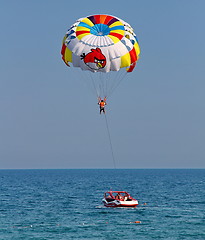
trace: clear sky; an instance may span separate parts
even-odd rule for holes
[[[63,36],[69,27],[79,18],[98,13],[114,15],[131,24],[137,35],[141,48],[141,57],[135,70],[127,76],[109,100],[107,108],[107,115],[117,168],[205,168],[205,27],[205,0],[172,0],[114,1],[90,1],[18,0],[0,0],[0,155],[0,169],[49,168],[113,168],[113,164],[108,135],[106,128],[104,116],[99,115],[96,98],[83,82],[62,62],[60,53]]]

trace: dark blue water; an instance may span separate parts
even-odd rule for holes
[[[52,239],[56,240],[73,239],[127,239],[131,240],[136,239],[176,239],[183,240],[195,239],[205,240],[205,170],[0,170],[0,239],[5,240],[10,239],[14,240],[27,239],[43,240]],[[116,209],[103,207],[101,201],[104,192],[111,189],[114,190],[124,190],[129,192],[134,197],[139,200],[139,206],[135,209],[128,209],[122,208]],[[142,223],[132,223],[139,220]]]

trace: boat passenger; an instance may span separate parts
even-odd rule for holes
[[[123,200],[123,199],[122,195],[118,193],[116,197],[117,200]]]

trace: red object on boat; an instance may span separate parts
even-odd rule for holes
[[[104,205],[104,206],[109,207],[136,207],[138,205],[138,201],[132,197],[131,197],[129,193],[125,191],[109,191],[104,193],[104,199],[103,197],[102,201]]]

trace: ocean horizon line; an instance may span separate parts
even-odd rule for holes
[[[2,170],[205,170],[205,168],[0,168],[0,172]]]

